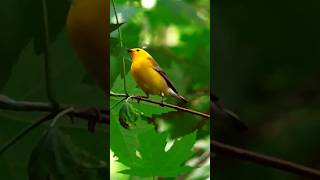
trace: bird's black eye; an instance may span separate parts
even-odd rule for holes
[[[136,50],[137,52],[141,50],[139,49]]]

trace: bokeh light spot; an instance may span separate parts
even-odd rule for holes
[[[152,9],[156,4],[157,0],[141,0],[141,4],[143,8],[148,9]]]

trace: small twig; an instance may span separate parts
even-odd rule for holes
[[[214,152],[223,154],[236,158],[244,160],[249,161],[266,166],[271,167],[303,176],[320,179],[320,171],[288,161],[265,155],[250,151],[236,147],[224,144],[220,142],[214,141],[210,141],[214,148],[212,148]]]
[[[210,152],[208,151],[204,152],[199,158],[199,159],[194,166],[194,167],[198,168],[202,166],[210,157]],[[186,177],[188,177],[193,173],[189,172],[191,173],[187,173],[180,176],[175,179],[179,180],[184,180],[188,178]]]
[[[203,165],[210,157],[210,152],[208,151],[206,152],[204,152],[199,159],[200,160],[196,163],[196,167],[199,167]]]
[[[166,103],[164,103],[156,101],[141,97],[142,96],[129,96],[133,99],[139,100],[147,102],[154,104],[156,104],[160,106],[163,106],[171,108],[179,111],[186,112],[203,117],[207,119],[208,120],[210,119],[210,115],[208,114],[207,114],[193,110],[186,108],[170,104]],[[121,97],[129,97],[128,95],[119,93],[110,92],[110,96]]]
[[[123,48],[123,44],[122,37],[119,24],[119,20],[117,14],[117,12],[115,6],[114,0],[112,0],[112,4],[115,15],[116,21],[116,23],[119,27],[117,29],[119,37],[120,45],[121,48]],[[126,76],[125,78],[126,73],[124,72],[126,72],[125,67],[125,59],[126,58],[122,57],[122,71],[123,69],[122,73],[124,81],[124,91],[127,95],[128,94],[126,86]]]
[[[40,125],[46,121],[52,119],[57,113],[58,112],[53,112],[48,115],[47,115],[32,123],[25,128],[16,135],[0,148],[0,155],[2,155],[7,149],[13,145],[24,136],[32,130]]]

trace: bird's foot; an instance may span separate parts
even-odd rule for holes
[[[162,98],[160,105],[162,107],[164,107],[164,100]]]
[[[161,102],[160,106],[163,107],[164,107],[164,93],[162,91],[161,96]]]

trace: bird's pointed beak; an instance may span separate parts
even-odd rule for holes
[[[127,49],[127,50],[130,54],[132,51],[132,49]]]

